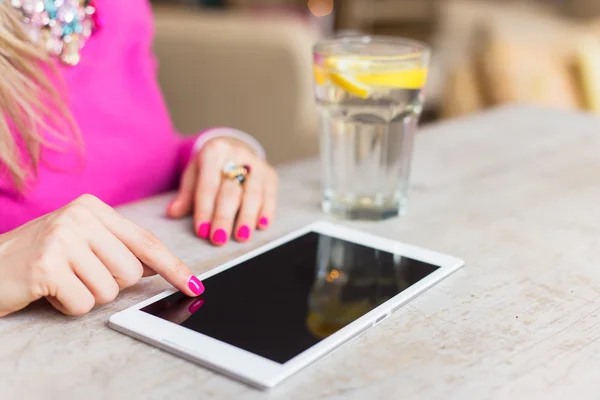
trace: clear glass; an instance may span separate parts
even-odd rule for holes
[[[318,43],[314,50],[315,91],[320,124],[323,194],[322,207],[325,212],[346,219],[379,220],[402,215],[406,209],[414,135],[423,108],[424,98],[423,87],[426,80],[430,54],[429,48],[421,43],[407,39],[365,36],[354,36],[330,39]]]

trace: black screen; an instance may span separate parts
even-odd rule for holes
[[[311,232],[204,280],[205,292],[200,298],[190,298],[178,292],[145,307],[141,310],[279,363],[286,362],[435,271],[439,267],[339,239]]]

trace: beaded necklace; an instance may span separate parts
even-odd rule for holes
[[[25,26],[27,32],[34,42],[41,43],[49,53],[55,56],[65,64],[72,66],[77,65],[80,60],[80,52],[88,38],[102,26],[96,7],[96,0],[3,0],[10,2],[12,6],[21,12]]]

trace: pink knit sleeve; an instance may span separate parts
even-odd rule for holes
[[[201,134],[197,134],[195,135],[183,138],[180,144],[179,150],[179,154],[178,161],[179,159],[178,168],[179,174],[181,174],[185,168],[194,156],[194,150],[193,152],[194,145],[196,141]]]

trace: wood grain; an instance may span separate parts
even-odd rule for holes
[[[427,128],[417,138],[410,208],[406,218],[378,223],[347,223],[367,231],[455,255],[466,260],[466,267],[345,347],[320,360],[270,392],[263,393],[106,328],[108,316],[161,291],[168,286],[159,278],[153,278],[123,293],[114,304],[96,310],[81,319],[61,316],[42,303],[0,320],[0,398],[5,399],[356,399],[532,399],[597,398],[597,379],[600,360],[600,120],[588,115],[517,106],[499,109],[467,119],[454,120]],[[167,221],[163,212],[171,194],[123,208],[121,212],[158,234],[175,252],[199,272],[323,216],[319,210],[318,163],[309,161],[281,167],[281,205],[278,218],[271,230],[256,235],[250,244],[232,244],[218,250],[198,240],[191,234],[190,221]]]

